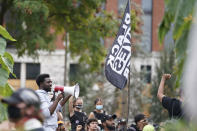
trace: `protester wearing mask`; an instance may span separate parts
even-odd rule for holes
[[[83,102],[82,98],[77,97],[79,98],[73,100],[73,98],[72,96],[69,100],[69,116],[71,124],[71,129],[72,131],[76,131],[76,127],[79,125],[83,126],[82,127],[81,131],[85,131],[85,125],[87,118],[87,116],[85,112],[82,112],[83,106]]]
[[[106,114],[106,113],[103,109],[103,103],[101,98],[97,98],[94,103],[95,105],[95,110],[92,112],[90,114],[88,118],[91,119],[92,118],[96,118],[98,120],[98,124],[101,129],[103,129],[103,127],[102,122]]]
[[[43,127],[42,129],[42,124],[43,118],[40,111],[40,100],[38,96],[33,90],[26,88],[20,88],[15,92],[8,98],[6,98],[2,99],[2,102],[8,104],[8,109],[7,107],[8,112],[8,116],[10,121],[14,123],[15,125],[16,130],[23,131],[23,130],[28,131],[44,131]],[[2,128],[1,130],[3,130]]]
[[[113,115],[105,115],[105,119],[103,121],[103,129],[104,127],[103,131],[115,131],[115,124],[114,120],[115,120],[117,116],[115,114]]]
[[[51,91],[52,85],[52,80],[50,78],[49,74],[41,74],[37,77],[36,82],[39,87],[39,90],[36,91],[41,101],[41,106],[42,114],[43,114],[45,118],[44,123],[44,129],[47,131],[55,131],[57,129],[58,125],[57,111],[61,110],[62,106],[66,103],[70,96],[70,95],[64,98],[63,99],[64,95],[61,93],[53,100],[55,101],[51,101],[51,99],[48,93],[49,92]]]

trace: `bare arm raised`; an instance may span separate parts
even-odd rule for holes
[[[62,101],[61,99],[60,105],[63,106],[64,106],[64,105],[69,99],[72,95],[70,95],[64,98],[63,99]]]
[[[162,98],[165,96],[164,93],[165,82],[166,80],[171,78],[171,75],[169,74],[163,74],[161,79],[158,91],[157,96],[160,102],[162,102]]]
[[[73,96],[71,96],[69,100],[69,114],[71,118],[74,114],[73,101]]]

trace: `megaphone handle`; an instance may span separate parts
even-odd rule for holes
[[[64,99],[65,95],[63,91],[61,92],[63,96]]]
[[[53,98],[52,96],[51,101],[55,101],[55,90],[53,93]]]

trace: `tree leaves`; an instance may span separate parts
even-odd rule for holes
[[[173,22],[174,18],[171,14],[167,12],[166,14],[165,12],[164,18],[161,24],[160,25],[159,31],[158,34],[159,39],[159,43],[162,44],[165,37],[169,30],[170,30],[172,22]]]
[[[4,54],[6,46],[6,40],[1,37],[0,38],[0,55],[2,56]]]
[[[0,57],[0,62],[2,66],[2,68],[6,69],[9,74],[10,72],[13,73],[13,69],[14,61],[12,56],[7,52],[5,52],[3,56],[4,57]]]
[[[0,86],[0,91],[1,89],[0,93],[0,96],[6,97],[10,96],[13,92],[13,89],[8,83],[4,86]],[[0,122],[8,118],[6,105],[5,105],[0,102],[0,115],[1,113],[0,118]],[[8,80],[4,81],[7,82],[7,81]]]
[[[175,72],[177,76],[177,80],[176,83],[177,87],[180,86],[180,82],[182,75],[184,64],[185,59],[187,54],[186,53],[187,48],[188,36],[191,24],[193,20],[193,14],[196,0],[185,1],[183,0],[165,0],[165,5],[166,3],[165,9],[165,13],[163,21],[161,23],[159,30],[159,42],[162,43],[164,39],[164,38],[170,29],[173,28],[173,37],[174,41],[175,47],[176,61]]]
[[[70,52],[72,56],[85,56],[85,52],[89,58],[87,59],[81,58],[84,62],[88,63],[93,70],[97,70],[103,61],[105,55],[103,46],[100,41],[106,37],[110,37],[115,35],[114,31],[116,31],[118,27],[112,14],[107,13],[102,7],[105,0],[57,0],[45,1],[41,0],[31,1],[15,0],[9,4],[10,8],[7,8],[8,12],[10,12],[10,19],[5,23],[7,28],[9,32],[12,32],[13,36],[17,39],[16,46],[17,52],[19,57],[25,54],[32,56],[38,56],[38,50],[42,50],[51,51],[55,50],[54,38],[56,37],[57,33],[62,33],[69,32],[70,36]],[[54,33],[50,33],[51,26],[56,32]],[[96,64],[98,66],[91,67]]]
[[[4,87],[6,84],[9,77],[9,74],[6,69],[2,68],[0,68],[0,75],[1,73],[0,78],[0,85]]]
[[[1,35],[5,38],[11,41],[17,41],[5,30],[7,29],[3,28],[0,24],[0,35]]]
[[[0,118],[0,122],[1,122],[6,119],[8,118],[6,106],[4,106],[1,102],[0,105],[0,115],[1,113]]]
[[[0,96],[6,97],[4,96],[10,96],[12,94],[13,90],[13,88],[7,83],[8,77],[9,79],[9,74],[11,73],[15,76],[13,73],[13,69],[14,61],[11,55],[7,52],[5,52],[6,44],[6,40],[3,38],[9,39],[7,40],[16,41],[15,39],[11,37],[7,31],[1,26],[0,27],[0,33],[4,38],[1,37],[0,38],[0,47],[1,45],[0,52],[0,91]],[[7,119],[7,114],[6,107],[2,104],[0,102],[0,122],[6,119]]]

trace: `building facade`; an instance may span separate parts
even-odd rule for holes
[[[58,35],[55,43],[56,45],[56,50],[53,52],[48,52],[40,51],[38,59],[33,59],[29,57],[25,56],[18,58],[15,51],[11,49],[8,49],[11,53],[14,58],[15,64],[14,68],[14,72],[18,78],[15,79],[10,79],[9,82],[14,88],[26,87],[36,89],[38,88],[35,82],[36,76],[41,73],[49,73],[54,82],[54,84],[58,84],[63,85],[64,83],[65,59],[65,43],[62,35]],[[144,52],[148,54],[145,59],[141,57],[136,57],[132,59],[132,65],[139,71],[144,70],[144,69],[148,72],[147,77],[147,83],[151,82],[151,78],[153,77],[155,71],[155,67],[158,62],[159,55],[159,51],[163,50],[163,46],[158,42],[158,28],[164,14],[164,0],[131,0],[131,2],[135,2],[144,12],[142,16],[143,24],[141,28],[143,32],[141,40],[138,44]],[[126,6],[127,0],[107,0],[105,4],[105,9],[110,12],[112,12],[116,17],[120,16]],[[105,47],[108,48],[112,45],[114,38],[105,39]],[[70,64],[76,63],[78,61],[67,58]],[[70,66],[66,69],[69,70]]]

